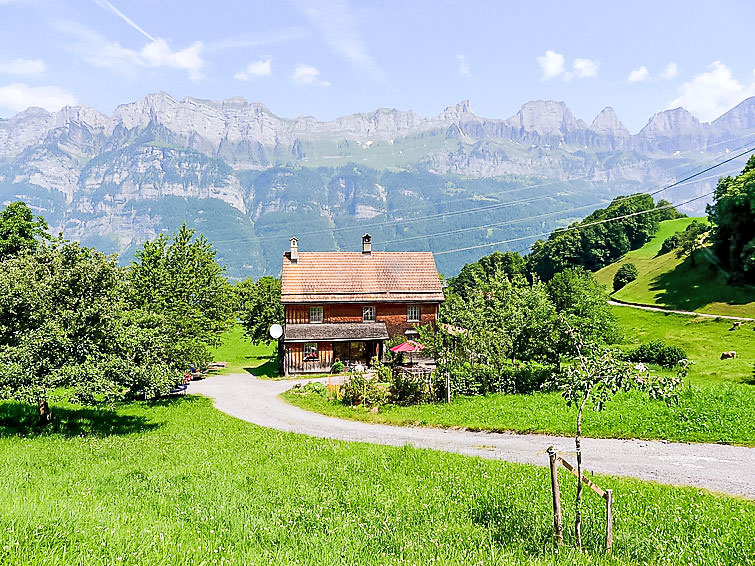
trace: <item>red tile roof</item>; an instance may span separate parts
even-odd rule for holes
[[[298,263],[292,263],[288,257],[284,257],[282,275],[282,303],[365,302],[439,302],[444,300],[441,283],[432,252],[375,252],[368,254],[357,252],[298,252]]]

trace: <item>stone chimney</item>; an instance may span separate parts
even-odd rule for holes
[[[371,237],[369,233],[363,235],[362,240],[362,251],[363,255],[371,255]]]
[[[298,263],[298,240],[295,236],[290,239],[290,247],[289,258],[292,264]]]

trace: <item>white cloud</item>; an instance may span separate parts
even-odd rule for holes
[[[650,75],[649,71],[646,66],[642,66],[637,69],[631,71],[626,80],[630,83],[634,83],[647,81],[650,79]]]
[[[23,75],[28,75],[37,74],[45,71],[47,67],[44,61],[40,59],[28,59],[19,58],[9,61],[0,61],[0,73],[6,74]]]
[[[291,80],[297,84],[304,85],[309,85],[330,86],[329,81],[324,81],[319,78],[320,72],[316,67],[311,66],[299,63],[296,66],[294,70],[290,76]]]
[[[56,28],[77,38],[78,42],[71,44],[72,49],[83,59],[94,66],[110,68],[119,72],[133,75],[138,68],[172,68],[188,72],[190,79],[196,81],[203,79],[202,71],[206,63],[202,57],[203,45],[199,40],[184,49],[173,50],[165,39],[159,38],[146,44],[140,51],[121,46],[117,41],[111,41],[95,31],[74,22],[57,22]]]
[[[564,73],[565,67],[564,68],[565,60],[563,55],[552,50],[547,50],[544,56],[537,57],[537,62],[543,70],[543,75],[541,80],[545,81],[560,75]]]
[[[718,117],[746,98],[755,94],[755,82],[745,86],[733,76],[729,68],[718,60],[709,66],[709,71],[694,76],[692,80],[686,82],[679,87],[680,96],[670,102],[668,108],[673,108],[681,106],[688,110],[704,121],[710,121]]]
[[[676,62],[669,62],[665,68],[661,73],[660,76],[665,79],[669,80],[675,78],[678,74],[678,68]]]
[[[359,22],[347,0],[290,0],[294,6],[311,20],[331,49],[348,61],[360,73],[366,74],[375,81],[380,82],[385,80],[384,72],[370,55],[359,31]]]
[[[262,76],[270,76],[272,73],[271,57],[266,58],[251,62],[243,69],[237,72],[233,77],[239,80],[248,81],[255,77]]]
[[[467,57],[463,54],[458,54],[457,59],[459,66],[459,75],[466,77],[470,77],[471,75],[469,64]]]
[[[573,63],[573,73],[570,73],[570,77],[575,76],[578,78],[585,78],[596,77],[600,63],[596,61],[584,58],[576,58]]]
[[[73,94],[56,86],[47,86],[31,87],[22,83],[15,83],[0,87],[0,107],[9,109],[15,111],[20,111],[32,106],[40,107],[52,112],[59,110],[64,106],[77,104],[77,100]]]

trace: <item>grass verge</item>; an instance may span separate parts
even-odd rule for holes
[[[317,439],[260,428],[217,412],[208,399],[187,397],[153,404],[136,403],[78,416],[74,407],[55,432],[8,428],[6,423],[31,418],[34,408],[11,403],[0,404],[0,502],[0,564],[94,564],[182,565],[193,564],[695,564],[752,564],[755,553],[755,503],[688,488],[675,488],[626,479],[601,477],[596,481],[616,494],[614,555],[603,556],[603,502],[587,493],[584,523],[585,553],[571,550],[571,531],[567,529],[567,546],[556,553],[551,544],[552,521],[548,469],[429,451]],[[573,479],[566,472],[561,476],[567,525],[573,518]]]

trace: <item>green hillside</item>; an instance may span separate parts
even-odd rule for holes
[[[662,242],[674,233],[685,229],[696,218],[682,218],[662,222],[656,236],[642,248],[629,252],[624,258],[596,272],[595,278],[611,291],[614,274],[623,263],[633,263],[639,271],[639,277],[611,296],[617,300],[672,309],[695,311],[703,313],[749,317],[755,317],[755,288],[730,286],[726,282],[726,275],[715,263],[710,250],[703,249],[696,252],[694,267],[690,258],[678,259],[674,252],[658,255]]]

